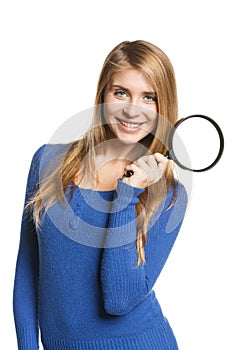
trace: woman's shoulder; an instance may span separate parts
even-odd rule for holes
[[[183,220],[187,209],[188,201],[188,195],[185,186],[180,182],[176,180],[174,184],[170,187],[166,196],[163,202],[162,208],[162,212],[169,218],[166,229],[167,234],[168,233],[172,232],[174,228],[178,226]]]
[[[42,177],[47,177],[64,159],[67,153],[71,146],[71,144],[44,144],[37,148],[32,157],[31,164],[31,173],[37,174],[37,177],[39,174],[39,176],[42,181]]]
[[[32,160],[33,163],[38,163],[36,164],[42,166],[46,166],[52,163],[56,160],[64,158],[69,150],[72,144],[51,144],[47,143],[49,144],[44,144],[37,148],[33,155]]]
[[[173,184],[172,184],[168,190],[165,200],[165,208],[168,208],[172,203],[172,205],[176,205],[181,202],[187,202],[187,192],[185,187],[181,182],[176,179],[175,179]]]
[[[38,160],[36,159],[40,159],[43,157],[47,157],[52,158],[59,155],[66,154],[72,145],[73,144],[53,144],[47,143],[49,144],[44,144],[37,148],[33,155],[33,159]]]
[[[185,187],[180,181],[176,180],[175,180],[173,184],[169,187],[168,191],[161,204],[162,207],[162,211],[166,211],[173,208],[174,207],[187,207],[188,197],[187,192]]]

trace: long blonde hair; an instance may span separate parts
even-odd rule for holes
[[[104,94],[108,85],[111,82],[113,75],[121,70],[132,67],[142,72],[155,91],[157,99],[157,107],[159,116],[155,135],[149,139],[148,153],[153,153],[158,152],[164,154],[167,152],[167,139],[170,127],[174,125],[178,118],[177,93],[174,71],[170,61],[165,53],[160,49],[151,43],[141,40],[135,41],[125,41],[116,46],[109,54],[106,58],[99,77],[95,102],[95,107],[104,103]],[[63,200],[64,194],[69,186],[73,184],[78,175],[84,173],[93,167],[94,151],[97,145],[106,141],[106,126],[104,122],[102,113],[95,113],[93,123],[93,127],[89,129],[81,139],[74,141],[71,145],[62,162],[60,162],[43,183],[39,184],[39,188],[28,203],[28,206],[33,207],[35,223],[38,227],[40,224],[41,217],[40,212],[46,212],[50,206],[59,201]],[[136,206],[137,222],[137,237],[138,265],[145,262],[145,254],[144,250],[150,218],[165,196],[172,184],[175,192],[173,166],[170,161],[161,180],[148,188],[139,196],[139,202]],[[61,178],[60,187],[57,179],[60,175]],[[148,195],[150,191],[154,195]],[[79,184],[81,177],[78,177]],[[84,158],[88,160],[83,162]]]

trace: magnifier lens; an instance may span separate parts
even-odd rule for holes
[[[220,140],[219,132],[214,124],[209,120],[205,118],[197,116],[186,118],[178,124],[173,134],[171,145],[173,156],[179,165],[191,170],[202,171],[202,169],[208,168],[215,160],[219,153],[221,145]]]

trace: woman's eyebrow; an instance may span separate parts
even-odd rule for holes
[[[112,83],[111,88],[117,88],[127,91],[129,91],[129,89],[127,89],[127,88],[117,84],[113,84]]]
[[[143,94],[146,95],[152,95],[156,96],[156,92],[154,91],[144,91]]]

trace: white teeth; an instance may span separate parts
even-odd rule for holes
[[[121,124],[129,128],[135,129],[133,128],[138,128],[140,124],[128,123],[121,121]]]

